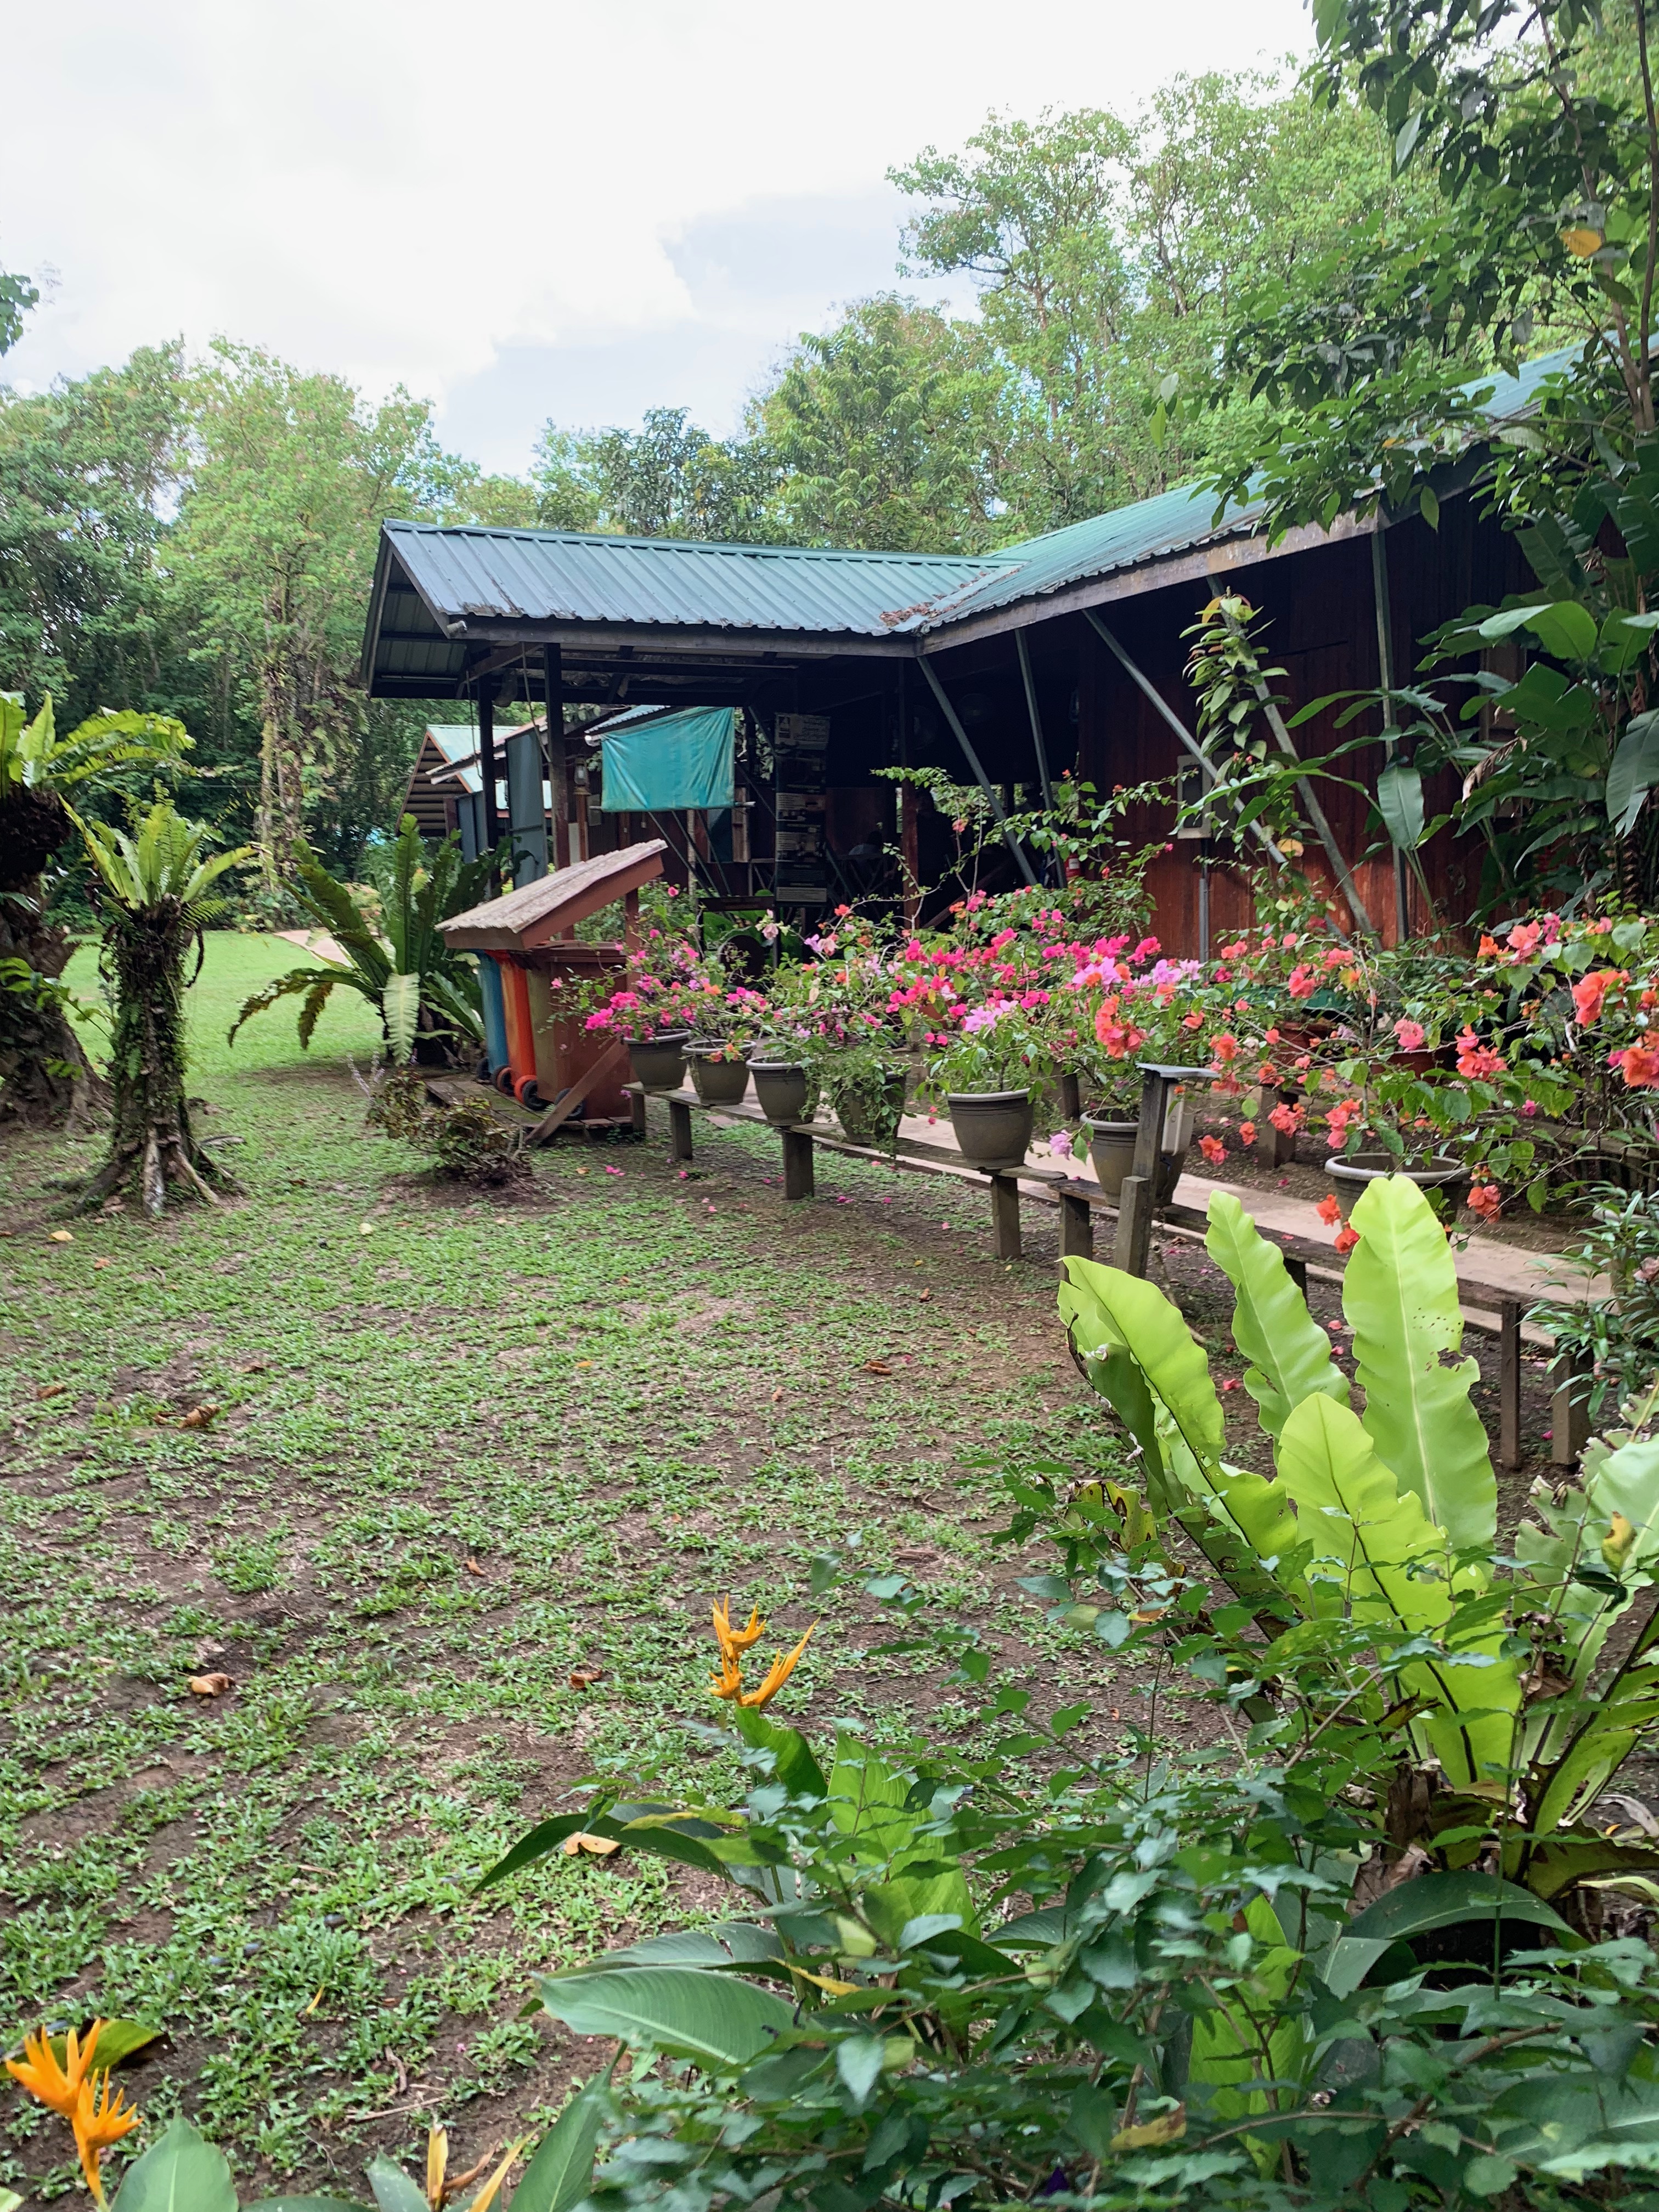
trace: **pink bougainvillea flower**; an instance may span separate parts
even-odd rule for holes
[[[1256,1127],[1254,1121],[1243,1121],[1239,1126],[1239,1135],[1241,1142],[1247,1146],[1254,1146],[1256,1139]]]
[[[1283,1134],[1293,1136],[1305,1123],[1305,1109],[1299,1103],[1293,1106],[1282,1101],[1270,1111],[1268,1118],[1273,1126]]]
[[[1289,977],[1286,987],[1292,997],[1297,1000],[1304,1000],[1311,997],[1319,987],[1320,978],[1299,963]]]
[[[1502,1055],[1480,1042],[1473,1026],[1466,1026],[1459,1034],[1456,1041],[1458,1048],[1457,1073],[1468,1079],[1480,1079],[1502,1073],[1506,1066]]]
[[[1631,1046],[1609,1056],[1609,1064],[1620,1069],[1626,1086],[1632,1088],[1659,1088],[1659,1049],[1650,1044],[1643,1043]]]
[[[1219,1164],[1224,1162],[1226,1156],[1226,1148],[1224,1141],[1212,1135],[1205,1134],[1200,1138],[1200,1148],[1206,1160],[1213,1164]]]
[[[1607,993],[1613,985],[1628,981],[1628,977],[1623,971],[1604,969],[1586,975],[1571,987],[1576,1018],[1582,1026],[1591,1026],[1599,1020]]]
[[[1401,1050],[1413,1052],[1422,1049],[1426,1042],[1426,1031],[1421,1024],[1402,1017],[1395,1022],[1393,1028],[1396,1041]]]
[[[1224,1066],[1232,1062],[1239,1049],[1237,1039],[1230,1033],[1223,1031],[1216,1034],[1211,1040],[1212,1056]]]
[[[1468,1209],[1481,1219],[1490,1221],[1495,1219],[1501,1210],[1501,1198],[1497,1186],[1488,1182],[1475,1183],[1470,1191],[1467,1200]]]

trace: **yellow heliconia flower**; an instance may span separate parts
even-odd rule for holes
[[[789,1652],[774,1660],[757,1690],[740,1695],[739,1702],[744,1708],[757,1709],[765,1705],[790,1678],[818,1623],[814,1622]]]
[[[112,2090],[110,2073],[106,2072],[82,2082],[72,2124],[82,2167],[93,2197],[100,2207],[106,2203],[100,2167],[100,2153],[120,2141],[142,2124],[139,2111],[125,2104],[120,2092]]]
[[[738,1697],[742,1689],[741,1670],[734,1656],[722,1650],[720,1674],[709,1684],[711,1694],[717,1698],[728,1699]]]
[[[735,1662],[738,1656],[758,1642],[765,1631],[766,1624],[760,1620],[757,1607],[753,1607],[746,1627],[733,1629],[730,1617],[730,1600],[714,1601],[712,1611],[714,1631],[723,1657],[730,1662]]]
[[[6,2069],[30,2095],[66,2119],[74,2120],[82,2087],[90,2068],[94,2050],[105,2023],[100,2020],[94,2021],[83,2045],[78,2045],[76,2031],[70,2030],[66,2038],[65,2066],[60,2067],[44,2027],[37,2036],[24,2038],[24,2061],[5,2060]]]

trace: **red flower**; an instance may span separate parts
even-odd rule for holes
[[[1611,1055],[1609,1064],[1620,1069],[1626,1086],[1632,1088],[1659,1088],[1659,1049],[1650,1044],[1636,1044]]]
[[[1468,1210],[1485,1221],[1495,1220],[1501,1210],[1501,1198],[1497,1186],[1490,1182],[1483,1182],[1475,1184],[1469,1193],[1467,1203]]]
[[[1225,1031],[1217,1033],[1211,1042],[1212,1056],[1224,1066],[1232,1061],[1239,1050],[1237,1039]]]
[[[1282,1101],[1270,1111],[1268,1118],[1273,1126],[1283,1134],[1292,1135],[1304,1126],[1305,1120],[1305,1109],[1299,1103],[1293,1106]]]
[[[1503,1056],[1480,1043],[1472,1026],[1466,1026],[1459,1034],[1456,1041],[1458,1048],[1457,1073],[1467,1079],[1477,1079],[1489,1077],[1503,1072],[1505,1065]]]
[[[1241,1121],[1239,1127],[1240,1142],[1247,1146],[1254,1146],[1256,1139],[1256,1127],[1254,1121]]]
[[[1340,1203],[1334,1194],[1328,1194],[1318,1202],[1316,1211],[1321,1219],[1329,1225],[1334,1225],[1341,1219],[1341,1210]]]
[[[1206,1133],[1200,1138],[1200,1148],[1204,1157],[1210,1164],[1218,1165],[1224,1162],[1226,1156],[1226,1148],[1224,1141]]]
[[[1352,1250],[1360,1240],[1359,1234],[1351,1227],[1345,1227],[1338,1231],[1334,1240],[1334,1247],[1337,1253],[1345,1256]]]
[[[1586,975],[1571,987],[1576,1017],[1582,1026],[1591,1026],[1599,1019],[1607,992],[1612,986],[1629,980],[1622,971],[1606,969]]]

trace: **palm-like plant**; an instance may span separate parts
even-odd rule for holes
[[[66,933],[46,919],[40,878],[73,828],[64,794],[106,779],[119,767],[175,762],[191,744],[181,724],[169,717],[125,712],[97,714],[65,734],[58,732],[50,696],[32,720],[15,700],[0,695],[0,966],[8,987],[0,995],[0,1115],[60,1121],[101,1093],[70,1019],[68,994],[55,985],[71,950]]]
[[[476,903],[489,883],[493,857],[465,864],[453,835],[428,859],[414,817],[405,815],[399,823],[384,902],[384,938],[371,927],[346,885],[325,870],[301,842],[295,848],[301,899],[313,918],[330,931],[349,965],[297,967],[265,986],[244,1003],[228,1035],[232,1040],[245,1021],[288,996],[301,998],[297,1037],[306,1048],[335,988],[354,989],[370,1002],[380,1017],[389,1054],[400,1066],[410,1060],[423,1037],[440,1048],[448,1042],[477,1043],[482,1036],[478,988],[471,969],[449,949],[438,927],[441,921]]]
[[[153,805],[129,832],[76,817],[100,885],[106,921],[100,964],[115,999],[110,1066],[114,1122],[109,1157],[82,1198],[88,1206],[125,1188],[132,1189],[152,1216],[162,1212],[169,1186],[216,1204],[216,1192],[238,1188],[193,1139],[185,1098],[185,968],[193,941],[200,961],[202,932],[224,908],[224,901],[210,895],[216,880],[247,857],[248,847],[210,857],[205,852],[206,826],[180,817],[169,800]]]

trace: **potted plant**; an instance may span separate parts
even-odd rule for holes
[[[739,1103],[747,1091],[750,1071],[744,1045],[732,1039],[714,1040],[701,1038],[690,1041],[684,1050],[696,1095],[704,1107]]]
[[[896,1137],[908,1086],[908,1070],[893,1038],[884,1031],[874,1031],[864,1041],[846,1040],[828,1032],[812,1037],[807,1065],[850,1143],[890,1148]]]
[[[817,1103],[818,1081],[804,1047],[798,1039],[773,1036],[762,1039],[752,1049],[748,1064],[757,1101],[769,1122],[787,1127],[810,1120]]]
[[[1020,1165],[1031,1145],[1037,1099],[1054,1089],[1053,1046],[1039,1022],[1014,998],[993,999],[966,1012],[927,1070],[927,1089],[931,1099],[945,1104],[964,1161],[985,1172],[1006,1172]]]

